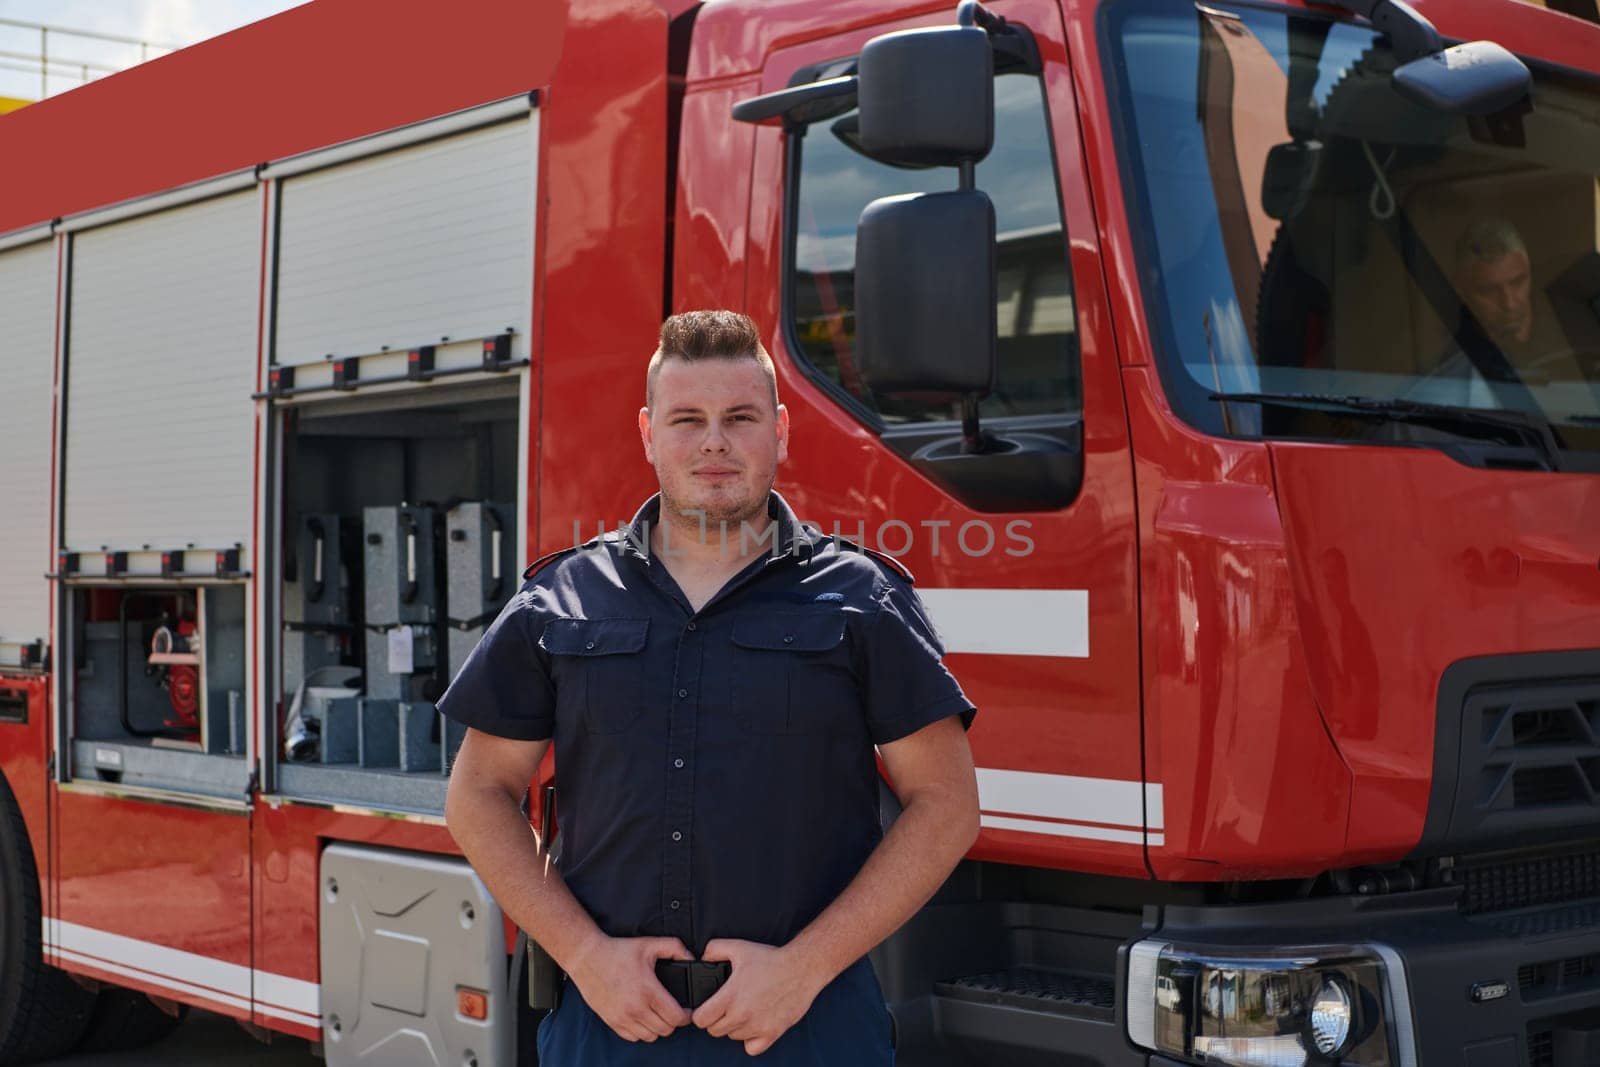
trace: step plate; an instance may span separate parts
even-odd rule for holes
[[[935,983],[935,994],[949,998],[1068,1015],[1108,1019],[1113,1017],[1115,992],[1113,983],[1109,978],[1024,967],[1010,969],[959,978]]]

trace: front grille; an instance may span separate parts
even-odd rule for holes
[[[1451,878],[1464,889],[1460,907],[1463,914],[1474,915],[1566,903],[1600,896],[1600,850],[1591,843],[1590,847],[1543,855],[1495,860],[1459,860],[1451,870]]]
[[[1555,996],[1593,990],[1600,985],[1600,954],[1588,954],[1539,963],[1524,964],[1518,968],[1518,984],[1524,1001],[1540,1000]]]
[[[1550,653],[1460,661],[1442,675],[1437,710],[1440,726],[1434,765],[1435,784],[1423,848],[1436,854],[1482,848],[1513,847],[1531,840],[1554,840],[1589,833],[1600,820],[1600,652]]]
[[[1527,1034],[1528,1056],[1527,1061],[1528,1067],[1554,1067],[1553,1033],[1549,1030],[1535,1030],[1530,1028]]]
[[[1568,805],[1596,808],[1600,789],[1600,721],[1600,685],[1569,685],[1476,692],[1468,698],[1468,725],[1476,725],[1481,739],[1479,777],[1479,811],[1489,812]]]

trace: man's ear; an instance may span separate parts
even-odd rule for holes
[[[652,428],[650,422],[650,412],[648,407],[643,407],[639,410],[638,419],[638,426],[647,462],[654,464]]]
[[[789,414],[786,406],[779,404],[776,409],[777,413],[778,442],[777,459],[780,463],[787,459],[790,428]]]

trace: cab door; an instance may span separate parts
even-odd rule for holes
[[[771,328],[771,345],[794,428],[790,460],[779,472],[779,489],[807,522],[893,556],[907,566],[946,646],[948,664],[981,710],[970,735],[978,765],[983,829],[974,857],[1144,876],[1144,848],[1161,841],[1160,785],[1144,781],[1141,756],[1136,599],[1136,531],[1129,441],[1062,26],[1057,8],[1038,0],[1001,0],[992,9],[1032,33],[1038,63],[996,62],[996,143],[975,174],[997,211],[999,388],[980,405],[983,428],[1000,436],[1034,435],[1055,442],[1056,462],[1041,465],[995,456],[983,476],[969,479],[934,460],[960,436],[959,408],[915,396],[876,396],[854,359],[854,263],[856,222],[867,203],[887,195],[957,188],[954,168],[898,169],[867,158],[853,144],[855,111],[843,109],[787,131],[775,125],[755,127],[745,294],[749,312]],[[848,72],[866,40],[884,32],[953,21],[942,13],[887,20],[839,34],[818,15],[814,29],[765,55],[756,93]],[[680,204],[680,225],[696,213]]]

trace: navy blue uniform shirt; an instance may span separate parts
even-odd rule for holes
[[[563,879],[608,936],[676,936],[698,957],[712,938],[735,938],[783,946],[829,905],[851,881],[881,838],[874,745],[895,741],[945,716],[960,714],[968,724],[976,711],[941,662],[942,647],[907,579],[853,546],[805,529],[775,492],[768,499],[774,531],[754,560],[696,613],[660,561],[650,558],[649,527],[659,521],[659,495],[643,505],[630,528],[568,553],[534,573],[486,632],[438,705],[443,713],[475,730],[512,739],[555,739]]]

